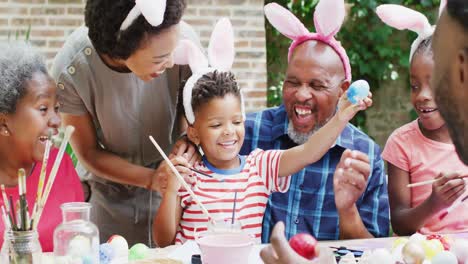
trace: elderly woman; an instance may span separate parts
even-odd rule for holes
[[[36,198],[36,194],[45,146],[50,131],[56,134],[61,122],[58,112],[59,105],[57,100],[56,85],[52,78],[48,75],[43,59],[29,45],[22,43],[0,43],[0,184],[5,185],[5,189],[8,196],[12,195],[14,201],[18,200],[18,170],[23,167],[26,172],[27,197],[30,213]],[[83,201],[83,191],[79,180],[70,157],[65,154],[63,158],[43,212],[38,227],[39,237],[43,251],[53,251],[53,232],[55,228],[62,220],[60,205],[67,202]],[[58,150],[52,147],[46,171],[49,173],[57,155]],[[5,229],[3,221],[0,221],[0,230],[2,234]],[[3,244],[3,236],[0,236],[0,244]],[[4,205],[2,198],[0,205]]]
[[[86,170],[91,188],[92,220],[99,228],[101,241],[106,241],[112,234],[119,234],[125,237],[130,245],[140,242],[151,244],[151,221],[161,201],[160,193],[165,187],[165,179],[159,175],[167,175],[166,166],[160,166],[161,157],[147,137],[151,134],[168,153],[172,149],[174,141],[182,132],[175,127],[178,91],[185,72],[179,67],[173,67],[172,53],[181,37],[189,37],[195,35],[181,19],[185,6],[185,0],[152,1],[116,0],[87,0],[85,11],[85,27],[80,27],[72,33],[55,59],[52,69],[52,75],[58,83],[62,116],[66,125],[73,125],[76,129],[71,139],[71,144],[80,162]],[[173,150],[174,155],[186,152],[190,160],[196,150],[182,139]],[[142,8],[141,3],[149,4]]]

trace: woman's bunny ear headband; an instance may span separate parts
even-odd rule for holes
[[[226,72],[230,71],[233,65],[235,53],[234,48],[234,34],[230,20],[226,18],[222,18],[217,23],[212,33],[208,49],[208,59],[203,53],[194,43],[189,40],[181,40],[174,52],[174,61],[176,64],[185,65],[187,64],[191,67],[192,75],[187,81],[183,90],[183,104],[187,120],[189,124],[193,124],[195,120],[195,117],[191,102],[192,96],[192,91],[196,83],[204,74],[215,71],[222,72]],[[241,110],[245,120],[245,111],[244,109],[242,93],[240,93],[241,97]]]
[[[345,50],[341,45],[334,37],[337,34],[341,27],[345,17],[345,9],[344,0],[321,0],[316,7],[314,15],[314,23],[317,33],[310,32],[297,17],[294,16],[290,11],[275,3],[272,3],[265,5],[264,10],[266,16],[270,23],[281,33],[293,41],[289,48],[288,59],[289,61],[295,48],[299,45],[306,41],[313,40],[319,41],[324,43],[331,47],[337,53],[341,60],[344,68],[345,78],[348,82],[352,80],[350,62]]]
[[[411,46],[410,56],[409,58],[411,62],[415,52],[418,47],[422,41],[433,35],[434,30],[434,26],[431,26],[426,16],[421,13],[405,7],[403,6],[391,4],[385,4],[377,7],[376,12],[380,19],[386,24],[399,30],[403,30],[408,29],[417,33],[418,37],[414,41]],[[446,5],[446,0],[441,0],[439,11],[439,17]]]
[[[135,0],[135,6],[131,9],[129,13],[121,25],[120,31],[124,31],[142,14],[149,24],[151,24],[154,28],[162,24],[164,18],[164,14],[166,9],[166,0]]]

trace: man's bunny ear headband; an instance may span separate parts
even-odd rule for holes
[[[275,3],[272,3],[265,5],[264,10],[266,16],[270,23],[281,33],[293,41],[289,48],[288,59],[289,61],[295,48],[299,45],[306,41],[313,40],[319,41],[324,43],[331,47],[337,53],[341,60],[344,68],[345,78],[347,81],[351,81],[351,68],[349,60],[345,50],[341,45],[334,37],[337,34],[341,27],[345,17],[345,9],[344,0],[321,0],[316,7],[314,15],[314,23],[317,33],[310,32],[297,17],[294,16],[290,11]]]
[[[135,6],[131,10],[121,25],[120,30],[123,31],[127,29],[140,15],[144,16],[148,23],[155,27],[159,26],[163,21],[166,8],[166,0],[135,0]]]
[[[434,32],[435,27],[430,24],[426,16],[421,13],[405,7],[399,5],[389,4],[385,4],[377,7],[376,12],[380,19],[386,24],[399,30],[403,30],[408,29],[417,33],[418,37],[414,41],[411,46],[410,56],[409,58],[411,63],[414,54],[417,48],[421,43],[424,40],[431,36]],[[439,17],[442,12],[446,4],[446,0],[441,0],[439,11]]]
[[[189,124],[193,124],[195,120],[195,117],[191,102],[192,96],[192,91],[196,83],[204,74],[216,71],[221,72],[226,72],[230,71],[233,65],[235,55],[234,46],[234,34],[230,20],[226,18],[222,18],[217,23],[212,33],[208,49],[208,59],[203,53],[194,43],[189,40],[181,40],[174,52],[174,64],[186,65],[187,64],[191,67],[192,75],[187,81],[183,90],[183,103],[186,117]],[[245,120],[245,112],[243,102],[242,93],[240,93],[241,97],[241,110]]]

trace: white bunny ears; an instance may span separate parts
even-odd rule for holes
[[[320,0],[316,7],[314,15],[314,23],[317,33],[313,33],[308,30],[298,18],[293,15],[290,11],[275,3],[272,3],[265,5],[264,10],[266,16],[270,23],[281,33],[293,41],[289,47],[288,60],[290,59],[293,52],[296,47],[306,41],[311,40],[316,40],[324,43],[330,46],[339,56],[343,64],[346,80],[351,81],[351,68],[349,60],[345,50],[341,45],[334,37],[340,29],[343,23],[345,16],[345,9],[344,0]]]
[[[197,81],[205,74],[216,70],[222,72],[230,71],[233,65],[235,53],[234,48],[234,34],[230,20],[226,18],[222,18],[217,23],[212,33],[209,44],[208,51],[208,59],[194,43],[188,40],[182,40],[178,45],[174,52],[174,63],[182,65],[188,64],[191,67],[192,75],[187,81],[183,90],[183,104],[187,121],[191,124],[195,122],[195,117],[191,102],[193,88]],[[242,92],[241,95],[241,110],[243,115],[245,116],[245,112],[243,103]]]
[[[380,19],[386,24],[399,30],[405,30],[407,29],[416,32],[418,35],[417,39],[415,39],[411,46],[411,48],[409,60],[411,61],[416,50],[423,40],[433,35],[434,30],[434,26],[431,25],[426,17],[421,13],[405,7],[403,6],[391,4],[385,4],[377,7],[376,12]],[[446,4],[446,0],[441,0],[439,11],[439,15],[441,14]]]
[[[150,24],[155,27],[160,25],[163,21],[166,8],[166,0],[135,0],[135,6],[131,10],[121,25],[120,30],[123,31],[127,29],[139,16],[139,15],[143,15],[148,22]]]

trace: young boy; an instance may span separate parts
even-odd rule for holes
[[[304,144],[287,150],[273,150],[265,151],[258,149],[244,157],[238,154],[244,139],[244,121],[242,112],[240,92],[232,73],[214,71],[204,75],[196,82],[192,95],[192,105],[196,121],[187,130],[189,139],[203,150],[204,155],[202,161],[194,165],[193,169],[202,173],[193,172],[184,157],[176,157],[171,160],[181,174],[192,176],[192,189],[202,203],[208,210],[214,219],[232,218],[233,202],[236,202],[235,219],[241,222],[242,229],[258,238],[260,237],[262,219],[269,193],[277,191],[286,192],[289,186],[289,177],[283,178],[320,159],[325,152],[332,146],[346,124],[358,111],[369,107],[372,103],[371,98],[366,98],[364,104],[352,105],[343,97],[340,101],[341,106],[333,118]],[[207,230],[208,219],[194,202],[185,190],[180,190],[180,184],[174,175],[168,179],[168,186],[153,225],[153,231],[156,242],[161,247],[194,239],[194,228],[197,227],[197,231]]]

